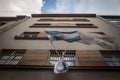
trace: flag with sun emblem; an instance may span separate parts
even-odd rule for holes
[[[82,38],[80,38],[80,33],[79,35],[78,31],[65,32],[57,31],[45,31],[48,35],[50,41],[63,40],[71,43],[72,42],[78,41]]]

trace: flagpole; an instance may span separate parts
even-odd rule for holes
[[[66,47],[67,49],[66,48],[64,52],[63,51],[61,56],[60,54],[56,48],[53,41],[52,42],[50,41],[53,46],[53,47],[60,58],[60,60],[64,60],[64,56],[67,51],[68,47],[69,48],[70,45],[66,45],[68,46]]]
[[[50,41],[57,54],[60,58],[61,61],[61,56],[55,46],[53,40],[52,42]]]
[[[64,60],[64,55],[66,54],[67,50],[68,49],[70,45],[67,45],[66,49],[63,53],[62,51],[62,55],[61,60]]]
[[[48,37],[50,42],[55,50],[55,51],[59,57],[60,55],[56,48],[54,44],[54,41],[50,41],[50,38],[49,37],[51,36],[46,33]],[[43,31],[46,32],[46,31],[47,30]]]

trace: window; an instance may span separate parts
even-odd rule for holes
[[[118,51],[102,51],[102,56],[103,56],[105,61],[106,61],[109,66],[120,66],[120,52]]]
[[[53,19],[40,19],[37,21],[53,21]]]
[[[76,24],[77,26],[77,28],[98,28],[98,27],[92,24]]]
[[[84,24],[86,23],[76,24],[71,24],[71,25],[68,23],[59,23],[55,24],[57,23],[53,24],[49,25],[51,24],[41,24],[35,23],[37,24],[33,24],[33,25],[29,27],[32,28],[98,28],[98,27],[92,24],[88,23]]]
[[[41,26],[50,26],[52,24],[48,23],[37,23],[33,24],[35,25],[38,26],[36,25]]]
[[[18,63],[22,58],[22,56],[25,52],[25,50],[2,50],[0,54],[0,65],[17,65]]]
[[[66,54],[64,55],[64,59],[63,60],[70,66],[75,66],[76,56],[76,51],[74,50],[67,50]],[[55,50],[50,50],[49,64],[51,65],[55,65],[56,62],[59,61],[60,57],[58,55]],[[61,56],[62,56],[62,52],[64,52],[64,50],[58,50],[58,51],[60,55]]]
[[[22,39],[27,40],[48,40],[48,39],[47,35],[43,32],[25,32],[20,35],[18,36],[15,36],[15,39],[18,40]]]
[[[74,21],[80,21],[89,22],[91,20],[85,19],[74,19]]]
[[[79,19],[67,18],[55,18],[51,19],[40,19],[37,21],[80,21],[85,22],[89,22],[91,20],[85,19],[84,18],[82,19],[83,18]]]
[[[110,19],[109,21],[114,24],[118,26],[120,26],[120,19]]]
[[[48,23],[36,23],[31,26],[29,27],[32,28],[37,28],[46,27],[50,27],[52,25]]]
[[[93,33],[100,34],[103,35],[107,35],[103,32],[90,32]]]
[[[120,26],[120,16],[100,16],[102,17],[109,21],[110,22],[117,26]]]
[[[5,22],[0,22],[0,26],[5,25],[7,23]]]

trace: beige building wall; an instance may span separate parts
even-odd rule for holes
[[[17,35],[19,35],[25,31],[30,31],[34,32],[34,31],[36,32],[48,30],[51,31],[72,31],[76,30],[83,33],[87,35],[89,31],[90,32],[104,32],[106,34],[111,36],[115,38],[115,42],[120,46],[120,36],[119,38],[120,33],[120,29],[114,26],[109,23],[98,17],[85,17],[86,18],[90,20],[90,22],[84,22],[85,23],[91,23],[99,27],[97,28],[29,28],[29,26],[33,25],[35,23],[45,23],[42,21],[43,22],[38,22],[36,21],[40,19],[40,17],[36,18],[34,17],[32,17],[23,22],[19,24],[7,31],[1,34],[0,35],[0,49],[53,49],[53,48],[50,42],[48,41],[50,40],[16,40],[13,38]],[[95,44],[90,45],[86,45],[81,43],[76,42],[72,43],[68,43],[64,41],[58,41],[56,42],[55,43],[56,47],[60,49],[64,49],[79,50],[106,50],[106,49],[99,46]],[[46,22],[49,23],[61,23],[59,24],[64,23],[68,23],[72,24],[79,23],[83,23],[83,22],[73,21],[75,22],[70,21],[64,22],[66,21],[52,22],[54,21],[48,22],[46,20],[45,24]],[[75,18],[81,18],[81,17],[72,17]],[[65,17],[65,19],[67,18],[69,17]],[[83,16],[82,19],[83,18],[84,18]],[[67,47],[68,46],[70,47]]]

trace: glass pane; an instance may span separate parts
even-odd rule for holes
[[[115,66],[114,62],[107,62],[109,66]]]
[[[104,58],[106,62],[107,61],[113,61],[113,58]]]

